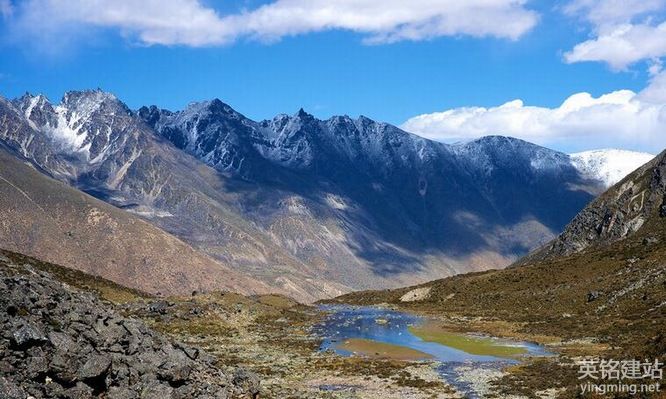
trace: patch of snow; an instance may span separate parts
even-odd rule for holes
[[[83,146],[87,137],[87,132],[82,130],[81,128],[83,120],[83,116],[74,111],[70,112],[64,105],[59,105],[54,108],[57,118],[57,122],[56,126],[49,126],[47,130],[51,135],[52,138],[62,144],[66,148],[76,152],[84,150]]]
[[[34,109],[38,104],[43,96],[39,95],[31,98],[27,107],[25,110],[24,114],[25,118],[30,126],[34,129],[37,130],[38,128],[35,124],[31,119],[31,116]]]
[[[162,218],[173,217],[173,214],[169,213],[169,212],[144,206],[133,208],[126,208],[125,210],[130,213],[146,218],[152,219],[153,218]]]
[[[308,208],[305,204],[302,198],[298,197],[289,197],[279,202],[280,206],[285,207],[290,213],[309,216],[310,212]]]
[[[332,194],[327,194],[326,199],[327,204],[332,208],[340,210],[345,210],[348,206],[343,199],[339,196]]]
[[[570,154],[570,158],[572,165],[578,169],[585,177],[602,181],[608,187],[615,184],[632,172],[652,159],[654,155],[647,153],[615,149],[601,149]]]

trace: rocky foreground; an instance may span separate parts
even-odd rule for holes
[[[240,368],[230,373],[215,367],[216,358],[200,350],[170,340],[149,328],[140,320],[124,317],[95,294],[78,290],[58,281],[49,273],[0,254],[0,397],[8,399],[45,398],[81,398],[102,397],[112,399],[155,398],[251,398],[259,396],[259,381],[255,375]]]
[[[23,255],[0,250],[0,398],[189,398],[270,398],[345,399],[459,398],[439,377],[434,363],[343,357],[319,350],[320,341],[311,329],[323,315],[313,307],[301,305],[288,298],[276,295],[246,296],[227,292],[195,293],[186,297],[157,298],[75,270],[39,261]]]

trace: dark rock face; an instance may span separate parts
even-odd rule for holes
[[[256,397],[259,391],[259,382],[254,374],[240,369],[231,377],[213,366],[214,358],[195,349],[172,343],[137,320],[122,317],[92,294],[75,291],[54,280],[48,273],[35,270],[28,265],[21,266],[0,261],[0,398],[89,398],[98,397],[124,399],[143,398],[201,398]]]
[[[589,292],[588,293],[586,297],[588,303],[596,300],[599,298],[600,294],[598,291],[591,291]]]

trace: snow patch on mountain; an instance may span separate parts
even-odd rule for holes
[[[99,126],[91,126],[91,121],[96,113],[104,112],[106,117],[112,120],[115,115],[114,109],[101,110],[104,102],[119,102],[114,95],[98,90],[90,90],[78,92],[66,92],[60,104],[52,105],[46,97],[42,95],[33,96],[28,93],[22,97],[15,100],[15,104],[22,110],[26,120],[33,129],[43,131],[57,146],[59,150],[65,153],[80,153],[89,159],[90,151],[94,137],[103,130],[109,140],[110,128],[104,129]]]
[[[62,144],[64,149],[69,149],[74,152],[83,152],[89,150],[89,143],[87,149],[83,147],[87,137],[87,132],[81,129],[82,123],[82,117],[75,112],[70,112],[64,105],[59,105],[54,107],[57,117],[57,124],[54,126],[45,126],[45,131],[49,133],[54,140]]]
[[[648,153],[638,152],[616,149],[600,149],[570,154],[570,158],[572,165],[578,169],[585,177],[602,181],[608,188],[621,180],[636,169],[654,158],[654,155]]]

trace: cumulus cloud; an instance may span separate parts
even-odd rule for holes
[[[565,14],[581,18],[592,25],[592,38],[576,45],[572,50],[564,54],[564,58],[567,63],[591,61],[607,63],[613,70],[623,70],[635,63],[645,60],[652,60],[650,67],[654,75],[654,65],[659,62],[660,58],[666,56],[666,22],[663,21],[666,8],[666,0],[573,0],[564,7]]]
[[[625,24],[619,25],[595,38],[576,45],[571,51],[565,54],[566,62],[571,63],[585,61],[596,61],[608,63],[610,67],[616,70],[621,70],[641,60],[658,58],[666,56],[666,22],[654,26],[643,24]]]
[[[15,39],[31,41],[36,44],[42,43],[46,46],[56,43],[71,40],[77,35],[86,38],[86,28],[111,28],[144,44],[185,44],[195,46],[218,44],[233,40],[235,34],[232,27],[224,23],[217,13],[194,0],[144,0],[140,1],[124,0],[28,0],[16,5],[9,32]]]
[[[421,40],[439,36],[468,35],[480,37],[489,36],[516,39],[533,27],[537,21],[537,14],[525,8],[526,0],[469,0],[462,2],[454,0],[380,0],[279,0],[237,17],[245,22],[253,35],[271,38],[330,29],[344,29],[367,34],[366,41],[379,43],[406,40]]]
[[[538,15],[525,7],[526,0],[412,0],[408,2],[403,0],[277,0],[254,9],[223,15],[197,0],[142,0],[25,0],[14,14],[14,34],[30,38],[58,38],[57,34],[84,26],[113,29],[144,44],[203,46],[227,44],[242,38],[265,40],[278,40],[282,37],[336,29],[353,31],[365,35],[365,42],[381,43],[405,40],[422,40],[439,36],[468,35],[478,37],[492,36],[501,38],[516,39],[531,29],[537,23]]]
[[[649,86],[640,93],[639,99],[644,102],[648,102],[654,104],[666,104],[666,72],[661,72],[652,78]],[[666,137],[666,129],[662,134]]]
[[[569,97],[558,107],[550,108],[525,105],[521,100],[515,100],[496,107],[465,107],[416,116],[406,121],[401,127],[406,130],[428,138],[446,142],[464,141],[487,135],[508,135],[546,146],[576,151],[604,147],[627,148],[655,153],[666,148],[666,73],[662,72],[651,80],[650,85],[639,93],[628,90],[615,91],[595,98],[587,93],[578,93]]]

